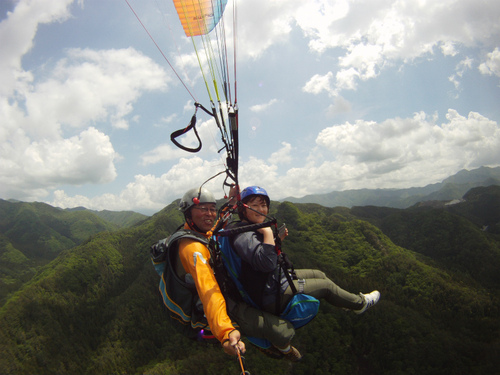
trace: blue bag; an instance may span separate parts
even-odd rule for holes
[[[281,317],[289,321],[296,329],[301,327],[305,325],[311,321],[317,314],[319,309],[320,302],[315,298],[309,295],[299,293],[294,295],[292,299],[287,306],[281,315]]]

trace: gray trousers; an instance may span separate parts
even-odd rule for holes
[[[275,315],[275,304],[267,305],[262,311],[243,302],[237,302],[227,299],[226,301],[228,314],[238,325],[241,332],[246,336],[250,336],[268,339],[273,345],[283,348],[289,344],[295,335],[295,330],[293,326],[290,322]],[[303,293],[310,295],[318,299],[324,299],[331,304],[337,307],[355,310],[362,309],[364,302],[363,298],[359,294],[355,294],[345,291],[328,278],[322,271],[310,269],[300,269],[295,271],[298,278],[306,281],[303,285]],[[281,310],[282,312],[293,296],[292,290],[289,286],[281,298]],[[299,290],[299,285],[298,280],[294,280],[295,287]]]
[[[295,334],[295,330],[293,326],[290,322],[279,317],[271,313],[257,309],[243,302],[235,302],[229,299],[226,299],[227,312],[229,316],[239,327],[239,329],[243,335],[267,339],[274,345],[280,348],[285,348],[291,341]]]
[[[318,299],[324,299],[329,303],[334,306],[351,310],[358,310],[362,308],[364,304],[364,299],[358,294],[354,294],[346,291],[341,288],[332,281],[326,277],[325,273],[321,271],[312,269],[300,269],[295,270],[297,278],[306,282],[303,285],[303,293],[314,297]],[[293,296],[293,293],[290,286],[286,290],[281,299],[281,307],[280,311],[283,311]],[[266,305],[264,309],[269,312],[275,312],[275,304]],[[300,291],[298,279],[293,281],[296,288]]]

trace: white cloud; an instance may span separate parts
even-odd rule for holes
[[[33,41],[39,24],[65,20],[70,16],[68,9],[71,1],[20,1],[12,13],[0,23],[0,39],[3,53],[0,63],[0,75],[2,79],[0,94],[0,196],[29,200],[46,196],[50,190],[61,184],[81,185],[107,183],[114,180],[117,174],[114,163],[120,158],[107,135],[95,126],[98,122],[106,122],[119,129],[128,129],[127,117],[134,103],[145,91],[165,90],[169,80],[164,70],[149,58],[132,48],[104,50],[78,49],[67,50],[64,58],[50,66],[51,62],[40,68],[35,79],[32,73],[24,71],[21,62],[22,58],[33,46]]]
[[[192,52],[180,54],[176,56],[173,61],[175,68],[177,72],[180,76],[182,80],[186,85],[188,89],[192,89],[196,81],[202,78],[202,75],[200,67],[200,61],[202,62],[203,70],[204,72],[208,72],[208,67],[206,59],[204,58],[205,54],[205,49],[200,49],[199,54],[201,60],[199,61],[196,53]]]
[[[352,90],[356,89],[357,85],[357,78],[360,78],[360,74],[359,71],[352,67],[348,69],[342,69],[337,72],[336,77],[337,82],[336,84],[337,88],[331,92],[337,93],[341,90]]]
[[[336,89],[330,90],[335,93],[339,90],[352,90],[357,88],[358,80],[375,79],[384,67],[398,63],[411,61],[425,55],[432,55],[437,47],[446,56],[456,56],[460,47],[482,45],[490,46],[496,44],[500,28],[500,4],[494,1],[485,2],[480,5],[474,0],[447,0],[438,2],[420,1],[404,2],[391,0],[363,1],[354,2],[345,0],[327,1],[316,0],[305,3],[302,7],[298,7],[294,16],[298,25],[309,39],[309,47],[318,53],[324,53],[328,50],[339,48],[345,52],[339,59],[340,70],[336,73]],[[490,71],[485,62],[483,72]]]
[[[145,90],[163,89],[165,85],[165,73],[149,59],[132,49],[103,51],[73,50],[69,52],[68,57],[58,63],[55,70],[46,80],[32,85],[27,91],[21,92],[14,98],[1,97],[0,116],[1,120],[0,145],[2,152],[2,163],[0,173],[3,183],[2,196],[31,197],[33,186],[38,185],[40,189],[46,189],[58,183],[70,184],[103,183],[113,180],[117,175],[113,163],[117,156],[108,136],[89,125],[97,121],[109,121],[117,128],[124,128],[128,126],[124,117],[131,111],[131,103]],[[70,129],[78,127],[85,129],[75,136],[64,137],[65,133],[71,134]],[[11,179],[12,174],[17,174],[16,179]]]
[[[443,54],[443,55],[448,56],[454,56],[458,53],[456,49],[455,43],[451,41],[445,41],[440,47]]]
[[[396,118],[377,123],[360,120],[352,124],[350,122],[325,129],[318,135],[317,142],[320,149],[327,150],[330,161],[326,161],[322,164],[341,171],[337,174],[345,178],[335,177],[336,173],[327,173],[319,185],[331,184],[337,189],[352,189],[362,187],[401,187],[398,182],[405,181],[406,186],[416,186],[436,182],[462,168],[476,168],[482,165],[496,165],[500,159],[500,129],[498,124],[474,112],[469,113],[468,117],[461,116],[455,110],[449,109],[447,116],[448,122],[441,125],[435,124],[435,118],[428,119],[425,113],[419,112],[412,118],[404,119]],[[345,168],[349,168],[350,174],[345,176]]]
[[[339,65],[349,70],[354,69],[359,77],[364,80],[376,77],[378,74],[377,70],[383,65],[384,60],[382,53],[382,45],[374,44],[365,44],[361,43],[349,47],[349,53],[339,59]]]
[[[0,169],[0,175],[3,182],[0,191],[0,196],[22,199],[34,199],[48,195],[48,190],[60,184],[70,184],[79,185],[87,183],[106,183],[112,181],[116,176],[114,161],[118,157],[108,137],[94,128],[89,128],[78,135],[67,139],[60,138],[56,140],[41,139],[37,141],[31,141],[19,130],[12,134],[10,141],[2,142],[1,146]]]
[[[347,35],[343,33],[332,33],[331,27],[335,22],[339,22],[343,19],[348,16],[350,9],[349,1],[345,0],[331,1],[316,0],[314,1],[302,2],[296,9],[294,15],[296,22],[310,40],[309,45],[311,49],[321,53],[331,46],[337,46],[341,44],[342,39]]]
[[[305,92],[315,94],[319,94],[323,92],[327,92],[330,95],[334,96],[338,93],[332,88],[332,83],[333,73],[329,72],[324,75],[316,74],[305,84],[302,90]]]
[[[280,101],[276,100],[278,99],[272,99],[266,103],[256,105],[249,107],[250,111],[255,112],[261,112],[265,111],[269,108]]]
[[[466,71],[472,69],[473,59],[466,57],[466,58],[459,62],[456,67],[455,70],[455,74],[454,74],[449,77],[449,81],[453,83],[455,87],[456,90],[460,90],[460,80],[458,79],[462,78]]]
[[[296,158],[292,162],[297,166],[282,171],[277,167],[277,158],[271,157],[266,161],[256,158],[252,158],[241,166],[241,174],[244,178],[242,185],[259,185],[264,187],[274,199],[340,190],[367,188],[403,188],[413,186],[421,186],[438,182],[464,168],[472,169],[484,165],[495,166],[499,165],[500,155],[500,125],[473,111],[466,117],[459,114],[456,110],[450,109],[447,114],[447,121],[439,126],[436,115],[429,116],[422,112],[417,113],[411,118],[396,118],[386,120],[380,123],[360,120],[353,123],[348,122],[327,128],[319,133],[317,139],[317,148],[313,149],[305,164]]]
[[[156,147],[152,150],[148,151],[141,156],[141,164],[145,166],[148,165],[155,164],[160,162],[167,161],[180,158],[180,157],[185,156],[186,152],[170,144],[163,144]]]
[[[33,78],[31,73],[23,71],[21,64],[21,57],[32,48],[34,37],[38,29],[39,24],[44,24],[56,21],[63,21],[68,18],[70,14],[68,9],[73,0],[63,0],[59,1],[47,0],[40,0],[38,1],[20,1],[16,6],[14,11],[9,13],[8,17],[0,22],[0,43],[2,50],[2,57],[0,60],[0,77],[2,77],[2,85],[0,85],[0,95],[10,95],[17,89],[23,90],[26,85],[29,85]]]
[[[172,114],[172,115],[165,117],[164,116],[161,120],[162,124],[167,124],[171,123],[177,118],[177,114]]]
[[[56,142],[45,140],[32,142],[24,152],[22,156],[24,158],[22,165],[25,173],[31,178],[35,179],[39,182],[47,181],[51,184],[63,183],[64,184],[105,183],[112,181],[116,176],[116,172],[113,163],[116,154],[108,136],[91,127],[81,132],[79,136],[72,137],[68,139],[60,139]]]
[[[59,61],[49,78],[35,85],[33,90],[25,93],[27,111],[31,121],[38,124],[45,123],[58,127],[62,124],[78,127],[85,126],[90,122],[99,121],[110,121],[115,128],[129,128],[124,117],[132,111],[132,104],[143,92],[151,90],[165,90],[167,78],[165,71],[147,57],[132,48],[120,50],[104,50],[100,51],[75,49],[68,51],[68,57]]]
[[[327,114],[329,117],[333,117],[338,114],[351,112],[351,107],[352,107],[350,102],[341,96],[335,96],[333,104],[330,105],[327,110]]]
[[[292,150],[292,147],[290,143],[286,142],[281,143],[282,147],[278,150],[274,152],[273,152],[268,160],[269,163],[278,165],[283,164],[287,164],[291,163],[293,159],[291,154]]]
[[[242,188],[249,186],[256,185],[264,187],[271,196],[276,195],[277,192],[283,189],[281,185],[281,179],[279,179],[278,171],[279,169],[277,164],[274,160],[269,162],[255,157],[250,157],[249,160],[243,163],[240,162],[239,170],[240,176],[240,187]]]
[[[317,146],[304,164],[292,154],[294,146],[287,142],[267,160],[251,157],[246,161],[240,163],[240,183],[242,187],[253,185],[263,186],[274,199],[340,190],[366,188],[400,188],[423,185],[438,182],[463,168],[476,168],[483,165],[497,166],[500,159],[500,125],[477,113],[471,111],[467,117],[460,115],[456,110],[450,109],[447,114],[445,123],[437,124],[437,115],[429,116],[422,112],[417,113],[411,118],[396,118],[386,120],[380,123],[360,120],[326,128],[317,135]],[[197,157],[185,158],[159,178],[152,176],[136,176],[135,181],[116,197],[97,197],[86,203],[97,207],[106,200],[106,207],[110,208],[110,202],[117,202],[116,207],[131,209],[146,208],[156,210],[182,196],[183,192],[222,170],[220,162],[215,160],[208,162]],[[206,186],[216,192],[220,191],[220,181],[212,181]],[[296,166],[289,169],[280,169],[279,164],[293,162]],[[57,200],[51,204],[62,205]]]
[[[133,182],[128,183],[126,188],[118,194],[105,194],[91,198],[79,195],[69,196],[61,189],[54,194],[54,200],[48,203],[54,206],[65,208],[81,206],[91,209],[100,210],[104,208],[111,210],[128,210],[156,212],[180,197],[189,189],[197,186],[217,173],[224,169],[218,160],[207,161],[196,156],[189,158],[183,158],[166,173],[158,177],[151,175],[136,175]],[[222,177],[209,182],[204,186],[216,193],[220,192]],[[215,196],[221,199],[220,193]]]
[[[457,74],[459,77],[463,77],[463,75],[466,71],[471,69],[474,60],[471,58],[467,57],[461,61],[457,64],[456,70]]]
[[[486,61],[479,66],[479,70],[482,74],[489,75],[495,75],[500,78],[500,50],[497,48],[490,53],[488,53]]]
[[[293,19],[293,14],[297,5],[295,1],[283,0],[273,2],[269,1],[258,0],[256,1],[241,1],[238,5],[238,15],[245,15],[244,22],[240,16],[237,33],[239,45],[246,46],[238,51],[239,55],[243,61],[249,57],[254,59],[260,57],[263,52],[274,44],[286,42],[292,29]]]

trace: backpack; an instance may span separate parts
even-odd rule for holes
[[[159,288],[164,303],[169,313],[171,319],[182,332],[190,338],[202,340],[215,340],[209,329],[207,320],[204,314],[203,306],[197,292],[196,287],[192,279],[190,274],[186,274],[185,280],[182,280],[176,273],[175,265],[178,260],[178,241],[183,238],[189,238],[200,242],[208,246],[209,241],[206,237],[199,233],[191,230],[179,229],[168,237],[159,241],[150,248],[151,259],[155,269],[160,277]]]
[[[297,329],[308,323],[318,314],[320,301],[315,298],[297,291],[288,272],[288,269],[285,269],[286,275],[294,295],[286,307],[280,315],[280,317],[288,321]],[[243,300],[250,305],[259,309],[261,308],[255,304],[243,287],[239,279],[241,271],[241,259],[237,253],[232,248],[230,237],[224,235],[218,237],[219,248],[221,256],[229,276],[233,281],[237,288]],[[261,338],[247,337],[252,344],[265,349],[270,347],[271,343],[267,340]]]

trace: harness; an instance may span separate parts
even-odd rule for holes
[[[190,274],[186,274],[184,278],[180,277],[176,271],[176,265],[180,262],[178,250],[178,244],[181,239],[188,238],[200,242],[206,246],[210,253],[210,264],[220,288],[225,298],[230,298],[237,302],[242,300],[235,285],[229,276],[220,255],[217,242],[212,238],[207,238],[200,233],[192,230],[182,229],[182,225],[170,236],[159,241],[150,247],[151,259],[156,271],[160,277],[159,288],[164,304],[168,310],[171,319],[191,329],[186,329],[188,336],[193,336],[203,329],[208,330],[208,323],[205,317],[202,304]]]
[[[192,230],[178,229],[176,232],[152,245],[150,249],[151,259],[156,271],[160,275],[159,289],[164,303],[169,313],[170,318],[175,322],[180,324],[185,334],[189,337],[196,338],[202,329],[208,329],[208,323],[205,317],[202,304],[200,300],[193,280],[188,275],[183,279],[176,273],[176,265],[179,261],[178,250],[179,239],[189,238],[202,243],[208,246],[209,240],[201,234]]]
[[[281,280],[281,273],[284,272],[294,296],[282,312],[280,308],[281,304],[281,292],[279,287],[277,288],[276,299],[276,315],[291,322],[295,328],[299,328],[311,321],[317,315],[319,308],[319,301],[315,298],[309,295],[303,294],[303,285],[304,280],[298,280],[299,286],[299,290],[294,286],[293,279],[297,280],[292,264],[284,253],[282,253],[280,247],[281,243],[278,236],[276,242],[278,254],[278,280]],[[253,231],[267,226],[271,226],[276,223],[275,218],[273,220],[259,224],[239,225],[219,231],[217,237],[219,245],[218,250],[228,274],[237,288],[241,297],[246,303],[259,309],[261,308],[251,296],[245,288],[240,278],[242,275],[242,261],[238,254],[233,250],[231,238],[238,234],[248,231]],[[262,348],[268,348],[272,345],[268,340],[260,338],[248,337],[249,341],[255,345]],[[259,280],[255,283],[260,285]]]

